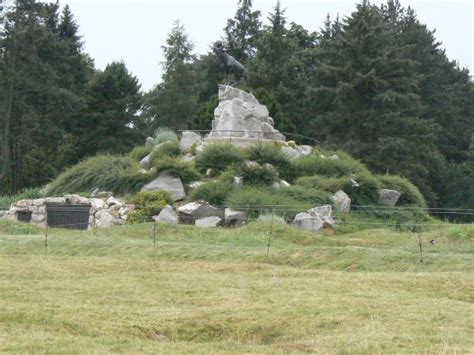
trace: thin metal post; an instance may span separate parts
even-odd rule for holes
[[[153,224],[153,248],[155,254],[156,252],[156,229],[157,225],[155,221]]]
[[[44,241],[45,253],[46,257],[48,254],[48,226],[46,226],[45,231],[45,237]]]
[[[273,232],[274,216],[274,208],[272,211],[271,222],[269,236],[267,244],[267,253],[266,255],[268,260],[269,254],[269,252],[271,244],[271,240]]]

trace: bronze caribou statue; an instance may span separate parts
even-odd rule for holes
[[[241,79],[247,77],[247,70],[242,64],[229,54],[226,51],[224,45],[222,41],[216,41],[213,45],[212,49],[219,59],[224,69],[226,74],[225,83],[227,85],[233,85],[237,86],[240,82]],[[235,81],[233,82],[230,81],[231,75],[233,76]]]

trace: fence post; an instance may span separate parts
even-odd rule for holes
[[[45,237],[44,241],[45,253],[46,257],[48,254],[48,226],[46,226],[45,229]]]
[[[416,233],[417,233],[418,238],[418,242],[420,257],[420,263],[424,263],[423,250],[423,245],[422,241],[421,234],[416,225],[416,223],[413,228],[413,232]]]
[[[156,253],[156,231],[157,223],[156,220],[153,224],[153,251],[155,255]]]
[[[274,209],[272,209],[271,222],[269,236],[267,244],[267,252],[266,256],[268,260],[269,254],[269,252],[271,244],[271,240],[273,232],[274,216]]]

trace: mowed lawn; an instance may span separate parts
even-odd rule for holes
[[[424,263],[420,263],[418,235],[381,229],[334,236],[316,236],[281,226],[273,227],[267,258],[268,226],[256,224],[233,230],[201,230],[190,227],[158,227],[155,248],[151,226],[121,227],[95,232],[49,231],[47,252],[41,230],[3,223],[0,228],[0,352],[41,353],[91,353],[124,352],[130,353],[187,352],[215,353],[244,352],[286,353],[291,352],[342,353],[474,353],[474,227],[441,226],[420,236],[424,249]]]

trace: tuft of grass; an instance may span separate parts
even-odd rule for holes
[[[0,196],[0,210],[6,210],[10,208],[11,204],[20,200],[29,199],[34,199],[42,197],[41,190],[40,188],[27,188],[16,194],[12,195],[10,195]]]
[[[178,157],[181,155],[181,151],[180,147],[179,142],[175,141],[167,141],[159,144],[153,149],[150,161],[151,161],[151,165],[155,165],[160,159],[167,157]]]
[[[277,170],[280,176],[285,180],[292,181],[294,177],[294,170],[290,159],[287,155],[282,152],[281,147],[275,144],[267,143],[259,143],[245,148],[244,153],[246,159],[257,162],[262,165],[265,164],[270,164],[274,166]]]
[[[233,208],[239,210],[245,210],[249,218],[256,218],[261,214],[273,213],[287,219],[292,219],[299,212],[307,210],[312,207],[309,203],[303,203],[295,199],[278,194],[278,191],[272,189],[259,187],[246,187],[234,191],[230,194],[227,200],[228,205]]]
[[[244,161],[244,157],[240,150],[232,144],[226,143],[220,144],[210,144],[205,147],[203,151],[196,156],[195,161],[197,169],[202,173],[206,173],[207,169],[212,169],[216,175],[232,167],[239,166]]]
[[[89,158],[66,170],[47,186],[45,193],[46,196],[62,195],[66,193],[71,193],[85,191],[90,191],[95,188],[102,190],[113,191],[114,193],[123,194],[137,191],[149,180],[149,176],[140,172],[140,166],[136,161],[129,157],[108,155],[104,154]]]
[[[201,176],[195,168],[193,162],[188,162],[183,160],[179,158],[168,157],[164,157],[160,159],[153,162],[153,166],[155,170],[157,175],[162,172],[166,172],[171,175],[182,179],[183,183],[189,183],[193,181],[199,180]]]
[[[204,200],[215,206],[223,206],[228,196],[233,189],[232,183],[221,181],[216,181],[214,182],[208,182],[192,190],[189,195],[188,198],[189,201]]]
[[[298,178],[296,182],[297,184],[306,188],[311,188],[328,192],[332,194],[339,190],[343,191],[350,196],[353,205],[365,206],[377,204],[378,200],[378,191],[380,188],[380,184],[378,180],[369,173],[360,173],[354,175],[351,177],[329,177],[318,175]],[[360,186],[354,186],[352,180],[355,180]]]
[[[359,175],[371,174],[364,164],[349,156],[348,154],[341,151],[322,151],[320,152],[316,152],[308,156],[302,157],[294,161],[293,164],[295,172],[298,176],[303,176],[320,175],[328,177],[336,177],[350,176],[354,174]],[[329,158],[335,154],[340,158],[335,160]],[[321,157],[322,154],[325,158]]]
[[[128,156],[132,159],[139,162],[140,161],[146,156],[152,152],[153,148],[151,145],[144,145],[142,146],[138,146],[128,153]]]
[[[155,132],[155,136],[154,134],[155,140],[155,145],[166,142],[179,142],[179,138],[177,134],[172,130],[168,128],[164,127],[159,127]]]
[[[292,185],[292,186],[280,188],[277,193],[283,196],[288,197],[293,199],[304,203],[308,203],[314,205],[328,204],[332,204],[331,196],[328,192],[320,190],[313,188],[306,188],[302,186]]]

